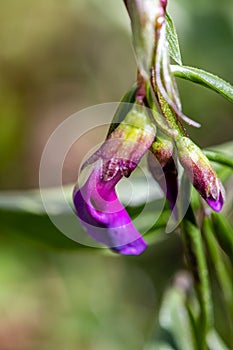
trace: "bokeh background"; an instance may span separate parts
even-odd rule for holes
[[[1,2],[0,21],[0,185],[1,191],[37,189],[40,158],[47,140],[56,127],[71,114],[91,105],[119,100],[135,79],[136,67],[130,39],[130,26],[122,0],[42,0],[37,2],[30,0],[9,0]],[[148,338],[155,328],[161,294],[165,287],[171,283],[174,272],[183,265],[181,243],[177,235],[173,235],[151,247],[141,258],[120,258],[91,251],[73,251],[46,249],[22,239],[11,229],[2,228],[0,223],[1,236],[0,255],[0,350],[16,350],[89,349],[93,350],[142,349]],[[199,0],[195,1],[178,0],[170,2],[169,9],[177,28],[184,64],[199,67],[218,75],[232,83],[233,79],[232,61],[233,53],[233,4],[231,0]],[[232,118],[233,108],[231,104],[213,92],[185,81],[178,80],[184,112],[202,124],[201,130],[188,129],[191,135],[200,146],[209,146],[232,140],[233,128]],[[75,182],[80,161],[80,150],[76,147],[74,156],[69,158],[65,165],[64,184]],[[96,142],[94,137],[84,142],[83,147],[88,150]],[[44,235],[49,234],[49,229],[42,228]],[[29,223],[32,235],[35,227]]]

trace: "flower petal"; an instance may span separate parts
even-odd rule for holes
[[[217,200],[216,198],[214,198],[210,197],[206,199],[206,201],[211,208],[217,212],[220,212],[222,209],[225,199],[225,191],[219,179],[219,186],[220,188]]]
[[[151,173],[154,178],[158,183],[166,196],[167,200],[169,201],[170,207],[175,217],[179,216],[178,215],[177,209],[175,206],[178,194],[178,176],[177,167],[174,159],[173,152],[173,144],[170,140],[161,137],[157,137],[155,141],[151,147],[151,151],[148,155],[148,167]]]
[[[79,218],[82,224],[90,236],[94,238],[98,242],[102,243],[116,252],[126,255],[137,255],[142,253],[146,249],[147,245],[146,243],[134,226],[127,212],[117,197],[115,190],[115,185],[116,183],[122,175],[118,175],[118,177],[106,182],[106,181],[101,180],[100,167],[93,170],[84,186],[80,189],[75,189],[73,195],[75,207]]]

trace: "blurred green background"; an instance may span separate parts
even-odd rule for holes
[[[105,102],[118,101],[134,80],[136,67],[130,39],[129,22],[122,1],[110,0],[43,0],[36,2],[29,0],[9,0],[1,2],[0,21],[0,180],[0,190],[20,190],[38,187],[38,175],[40,158],[47,139],[56,127],[70,115],[85,107]],[[181,243],[178,236],[173,235],[151,247],[143,256],[136,258],[123,258],[82,250],[72,251],[47,249],[29,243],[10,227],[0,227],[1,232],[0,263],[0,350],[54,349],[69,350],[142,349],[155,326],[162,291],[170,282],[175,271],[183,265]],[[232,83],[233,79],[232,61],[233,53],[233,3],[229,0],[201,0],[195,1],[177,0],[171,2],[169,9],[177,28],[184,64],[199,67],[218,75]],[[233,128],[232,117],[233,108],[230,103],[214,93],[185,81],[178,80],[184,112],[189,116],[203,124],[200,130],[188,129],[195,141],[202,146],[214,145],[232,139]],[[65,170],[64,183],[75,182],[80,158],[77,150],[76,159],[68,159]],[[52,225],[41,228],[48,236]],[[35,228],[30,224],[32,235]]]

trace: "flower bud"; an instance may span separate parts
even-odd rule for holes
[[[177,179],[178,175],[177,168],[175,162],[173,158],[173,144],[170,140],[160,137],[156,137],[155,141],[150,148],[150,152],[148,156],[148,166],[151,173],[154,178],[158,183],[165,194],[170,204],[171,209],[173,209],[175,205],[178,193],[178,181]],[[173,213],[176,215],[177,217],[177,213]]]
[[[84,165],[94,163],[98,159],[102,159],[102,179],[105,181],[110,181],[119,171],[122,176],[129,177],[131,173],[136,167],[142,157],[151,145],[155,137],[156,130],[154,125],[150,120],[146,112],[145,108],[135,105],[128,113],[123,121],[118,126],[108,137],[104,143],[95,154],[94,153]]]
[[[217,212],[221,211],[224,201],[224,189],[220,180],[211,165],[209,161],[198,146],[193,143],[188,137],[181,137],[176,140],[176,145],[178,150],[178,154],[181,164],[184,168],[189,178],[193,185],[199,193],[206,201],[211,208]]]

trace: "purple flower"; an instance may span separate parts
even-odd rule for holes
[[[96,240],[106,245],[106,246],[119,253],[127,255],[132,254],[137,255],[143,252],[146,247],[146,243],[133,225],[127,212],[117,197],[115,189],[115,186],[122,176],[119,172],[112,180],[106,181],[101,178],[100,166],[99,168],[94,169],[84,186],[80,190],[75,189],[73,194],[74,202],[79,218],[86,231]]]
[[[194,186],[200,194],[206,201],[211,208],[217,212],[221,211],[224,202],[225,196],[225,192],[222,184],[220,180],[215,172],[206,156],[202,152],[199,147],[194,144],[189,138],[185,137],[181,137],[176,140],[176,144],[178,151],[178,155],[181,163]]]
[[[152,145],[150,149],[151,151],[148,155],[148,167],[151,173],[154,178],[158,183],[166,196],[169,202],[171,210],[175,209],[174,210],[174,215],[177,217],[178,214],[175,208],[174,209],[178,194],[178,176],[177,167],[175,161],[173,157],[173,142],[165,138],[160,137],[156,137],[155,141]]]
[[[124,121],[110,134],[108,138],[96,153],[89,158],[85,165],[91,164],[95,165],[90,175],[83,187],[79,189],[75,188],[73,195],[74,204],[79,218],[83,226],[91,237],[110,248],[116,252],[127,255],[137,255],[143,252],[147,246],[144,240],[134,226],[127,212],[117,197],[115,189],[116,185],[123,176],[129,176],[152,143],[155,136],[155,129],[146,115],[138,108],[132,109],[127,115]]]

